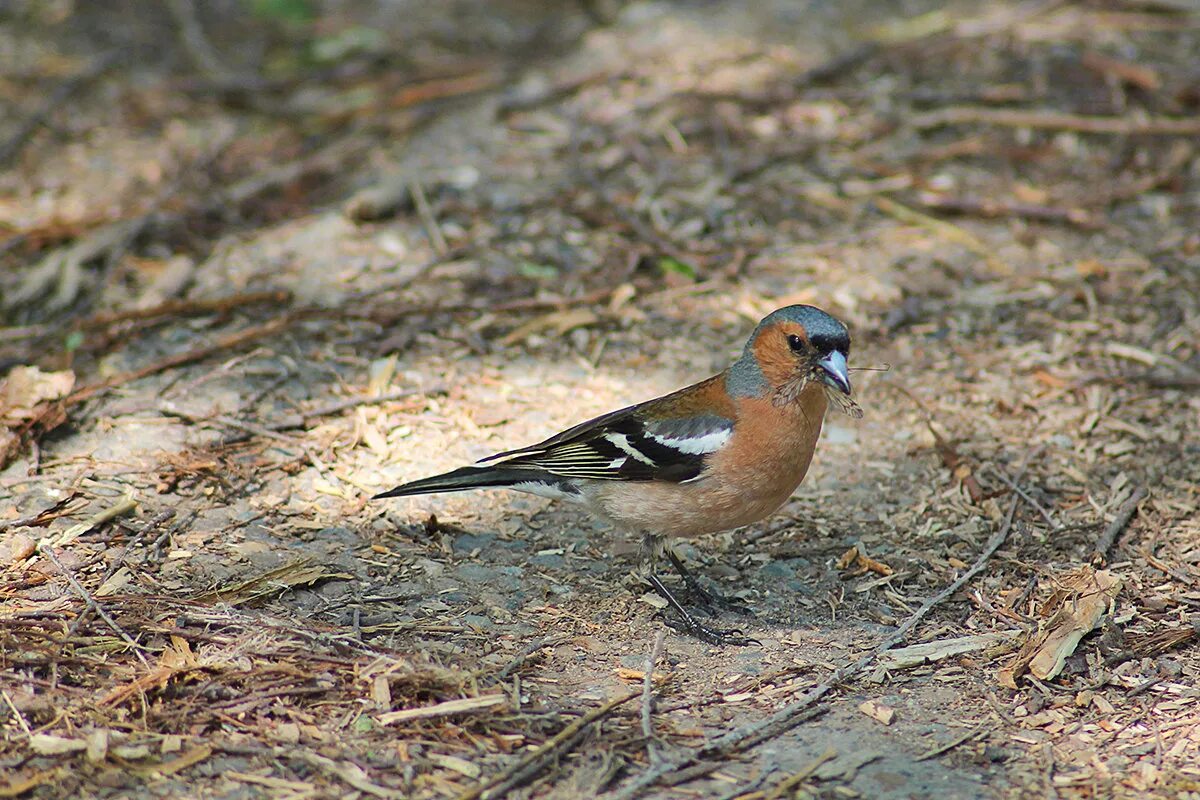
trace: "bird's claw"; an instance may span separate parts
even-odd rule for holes
[[[685,579],[687,586],[688,595],[711,616],[715,616],[718,610],[729,611],[745,617],[754,618],[755,614],[751,608],[739,600],[729,598],[718,591],[706,588],[694,579],[689,581]]]
[[[677,620],[669,619],[664,620],[667,625],[677,631],[690,634],[707,643],[719,646],[761,646],[762,642],[746,635],[741,629],[725,629],[711,628],[691,618]]]

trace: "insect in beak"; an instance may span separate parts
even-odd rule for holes
[[[851,395],[851,386],[848,375],[848,370],[846,358],[841,352],[835,350],[817,363],[824,372],[824,379],[825,383],[839,390],[846,395]]]

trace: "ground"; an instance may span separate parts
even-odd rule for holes
[[[57,797],[866,797],[1199,797],[1200,419],[1200,72],[1200,17],[1183,3],[679,2],[172,2],[136,14],[68,3],[16,3],[1,15],[0,288],[3,297],[0,509],[0,796]],[[638,543],[566,506],[496,491],[369,502],[376,491],[542,438],[581,419],[704,378],[728,363],[762,314],[790,302],[816,303],[848,322],[862,421],[831,413],[811,472],[790,503],[764,524],[679,545],[701,580],[751,607],[713,622],[745,629],[759,644],[719,648],[675,632],[633,571]]]

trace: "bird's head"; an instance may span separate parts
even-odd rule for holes
[[[779,405],[794,403],[808,386],[816,384],[823,387],[830,402],[852,417],[862,417],[862,411],[851,397],[851,385],[848,374],[848,361],[850,350],[850,334],[843,323],[820,309],[810,305],[792,305],[775,310],[761,321],[747,343],[742,362],[747,362],[746,371],[756,371],[760,374],[753,377],[766,384],[759,388],[773,392],[773,402]]]

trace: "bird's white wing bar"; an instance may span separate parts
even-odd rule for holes
[[[714,453],[721,449],[730,439],[732,435],[732,428],[716,430],[699,436],[684,438],[679,438],[649,434],[654,441],[688,455],[701,455]]]

